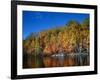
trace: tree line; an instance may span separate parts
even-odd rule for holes
[[[77,21],[72,20],[68,22],[68,23],[63,26],[57,27],[47,30],[42,31],[37,33],[32,33],[24,40],[23,41],[23,48],[24,54],[29,54],[38,55],[40,54],[45,55],[49,55],[61,53],[67,54],[72,53],[87,53],[89,52],[90,40],[90,34],[89,25],[90,27],[89,22],[89,18],[86,18],[82,23],[78,23]]]

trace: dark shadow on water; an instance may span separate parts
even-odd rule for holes
[[[56,55],[52,56],[46,56],[36,55],[38,56],[31,55],[27,54],[29,55],[24,55],[23,58],[23,66],[24,70],[26,68],[43,68],[47,67],[45,68],[52,67],[61,67],[76,66],[88,66],[90,63],[89,59],[89,55],[85,54],[84,56],[84,54],[78,55],[73,55],[75,54],[60,56],[58,55],[54,56]]]

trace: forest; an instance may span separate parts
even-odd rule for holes
[[[76,66],[82,66],[89,65],[89,54],[90,38],[89,21],[89,19],[87,18],[81,23],[79,23],[73,20],[69,21],[68,23],[63,26],[55,27],[51,29],[40,31],[42,32],[35,33],[31,33],[27,38],[23,40],[23,68],[34,68],[53,67]]]
[[[44,55],[49,55],[61,53],[68,54],[73,53],[77,53],[82,52],[80,53],[85,53],[89,52],[89,38],[90,40],[89,31],[90,33],[89,28],[89,20],[88,18],[84,20],[81,24],[77,22],[72,20],[68,22],[68,23],[63,26],[57,27],[56,29],[56,27],[52,29],[46,30],[36,33],[32,33],[24,40],[23,41],[23,46],[24,54],[41,55],[39,54]]]

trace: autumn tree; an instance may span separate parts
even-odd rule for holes
[[[70,21],[66,24],[62,26],[53,28],[54,29],[45,30],[38,33],[34,33],[32,34],[23,41],[23,45],[24,49],[25,52],[31,54],[35,54],[37,55],[41,53],[43,54],[50,55],[60,53],[62,52],[67,54],[68,53],[74,53],[87,52],[85,51],[89,52],[90,38],[89,23],[89,19],[85,19],[82,23],[79,23],[73,20]]]

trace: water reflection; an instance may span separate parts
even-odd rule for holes
[[[23,60],[23,68],[37,68],[52,67],[60,67],[75,66],[84,66],[89,65],[89,55],[85,54],[86,55],[82,54],[80,55],[76,55],[70,54],[72,55],[60,56],[40,56],[28,55],[24,55]]]

